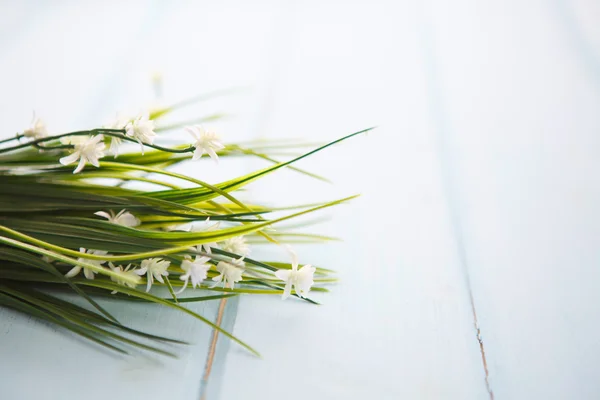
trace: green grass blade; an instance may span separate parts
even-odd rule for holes
[[[80,328],[74,324],[58,319],[50,313],[42,311],[35,307],[21,300],[15,298],[4,293],[0,287],[0,304],[4,306],[12,308],[23,313],[52,323],[67,329],[68,330],[83,337],[100,345],[123,354],[128,354],[128,352],[120,348],[102,340],[85,330]]]
[[[188,314],[210,326],[211,327],[248,350],[255,355],[260,357],[260,354],[250,346],[222,328],[204,317],[180,305],[161,298],[148,293],[114,284],[112,282],[97,280],[89,280],[91,281],[81,282],[86,285],[102,288],[109,290],[114,290],[128,295],[145,299],[158,304],[162,304]]]

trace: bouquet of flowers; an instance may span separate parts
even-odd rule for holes
[[[300,237],[304,240],[327,240],[322,236],[273,230],[275,224],[348,201],[355,196],[324,203],[278,209],[239,201],[236,193],[250,183],[282,168],[292,168],[301,173],[312,174],[296,168],[292,164],[334,144],[369,130],[360,131],[321,146],[288,161],[280,162],[273,158],[273,152],[284,147],[301,149],[302,143],[251,142],[235,144],[222,142],[217,134],[198,125],[161,125],[161,118],[173,111],[174,107],[166,107],[131,118],[119,118],[104,127],[50,135],[43,121],[35,116],[31,126],[14,136],[0,141],[0,304],[59,326],[112,350],[126,354],[129,346],[171,355],[160,342],[185,343],[139,331],[120,323],[96,301],[101,296],[110,296],[123,302],[141,301],[165,305],[196,318],[256,354],[255,350],[214,323],[181,305],[186,302],[221,300],[241,294],[279,294],[285,299],[290,296],[314,303],[308,296],[310,291],[327,291],[324,285],[336,281],[331,270],[300,264],[288,243],[290,238]],[[232,156],[258,157],[269,162],[270,166],[230,180],[211,185],[197,177],[173,172],[168,168],[183,162],[203,162],[206,157],[215,161]],[[250,257],[250,242],[259,240],[285,246],[290,258],[283,262],[266,262]],[[159,144],[159,133],[181,128],[190,135],[191,142],[169,147]],[[85,300],[90,307],[84,307],[64,296],[57,296],[56,290],[69,291]],[[152,287],[165,287],[170,295],[160,297]],[[129,141],[141,151],[123,151]],[[276,211],[289,214],[269,218]],[[189,298],[192,289],[203,289]]]

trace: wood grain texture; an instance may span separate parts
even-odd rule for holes
[[[145,304],[123,304],[113,301],[105,301],[101,304],[119,320],[137,329],[151,329],[153,333],[190,341],[193,345],[176,349],[179,359],[155,356],[145,353],[135,353],[130,357],[114,355],[59,329],[4,309],[0,309],[2,325],[0,345],[2,384],[0,388],[0,398],[13,399],[28,399],[40,397],[51,400],[86,398],[95,399],[137,397],[141,392],[146,397],[157,399],[168,397],[186,399],[195,397],[199,391],[201,373],[206,357],[206,351],[211,335],[211,329],[199,322],[164,307],[155,307]],[[189,305],[191,309],[214,321],[219,301]]]
[[[345,238],[343,243],[324,246],[298,247],[301,261],[339,270],[341,281],[331,294],[321,297],[324,305],[316,308],[296,301],[276,302],[268,298],[242,298],[235,330],[263,349],[265,361],[254,360],[233,348],[228,355],[222,392],[222,398],[305,399],[400,399],[489,399],[467,287],[447,207],[437,149],[437,137],[429,106],[425,60],[419,30],[417,8],[408,3],[350,3],[322,2],[297,4],[284,15],[286,30],[279,35],[282,72],[273,86],[273,104],[265,126],[265,137],[298,136],[322,141],[377,124],[377,130],[315,156],[299,165],[320,172],[335,181],[335,186],[311,182],[286,171],[253,186],[253,191],[271,190],[274,202],[295,193],[299,201],[360,193],[364,196],[327,214],[333,219],[318,228],[326,233]]]
[[[595,2],[542,1],[481,3],[461,1],[451,4],[432,2],[429,13],[435,46],[435,56],[445,117],[440,133],[445,139],[444,155],[452,190],[452,205],[460,216],[465,255],[487,353],[491,386],[498,399],[597,399],[600,391],[596,362],[600,353],[598,337],[600,307],[598,302],[600,226],[600,164],[598,156],[600,145],[600,94],[598,61],[600,54],[597,20],[600,10]]]

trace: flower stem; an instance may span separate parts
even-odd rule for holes
[[[25,136],[21,134],[17,134],[15,137],[7,138],[9,139],[0,140],[0,144],[6,143],[14,140],[18,140],[23,137]]]
[[[138,143],[138,141],[125,135],[125,129],[106,129],[102,128],[83,131],[78,131],[51,136],[34,140],[14,146],[0,149],[0,154],[9,152],[32,146],[45,150],[64,149],[74,148],[73,145],[41,146],[39,144],[65,137],[74,136],[84,136],[94,134],[101,134],[106,136],[115,137],[129,142]],[[175,153],[191,153],[196,149],[192,146],[184,149],[178,149],[168,148],[157,145],[147,143],[143,143],[145,146],[166,152]],[[23,135],[18,136],[23,138]],[[14,138],[9,139],[14,141]]]

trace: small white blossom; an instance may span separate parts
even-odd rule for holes
[[[236,236],[223,241],[220,245],[222,250],[239,255],[245,256],[250,254],[250,249],[248,244],[243,236]]]
[[[210,219],[211,218],[207,218],[202,224],[194,225],[190,226],[190,232],[206,232],[213,231],[219,228],[220,224],[219,222],[209,225]],[[207,243],[204,243],[196,247],[198,251],[204,251],[209,254],[213,254],[212,253],[211,247],[218,247],[218,244],[215,242],[211,242]]]
[[[314,283],[313,279],[316,268],[309,265],[305,265],[298,271],[298,260],[296,254],[290,250],[292,257],[292,266],[291,270],[283,269],[278,270],[275,272],[275,276],[285,282],[285,286],[282,298],[284,300],[291,295],[292,285],[296,294],[301,297],[305,297]]]
[[[88,279],[94,279],[94,276],[97,272],[90,269],[86,267],[76,266],[64,275],[68,278],[71,278],[79,274],[79,273],[83,268],[84,276]],[[101,267],[102,264],[106,262],[105,260],[96,260],[86,259],[85,257],[81,257],[76,260],[79,262],[84,262]],[[85,254],[91,254],[101,256],[107,255],[107,252],[102,250],[87,250],[87,252],[85,248],[80,248],[79,251]]]
[[[115,215],[113,210],[109,210],[109,213],[103,211],[99,211],[94,214],[107,219],[110,222],[115,224],[124,226],[129,227],[135,227],[140,225],[141,221],[132,214],[124,209],[119,212],[119,213]]]
[[[209,155],[215,162],[219,160],[216,151],[226,148],[221,142],[219,136],[214,132],[205,130],[202,126],[197,125],[195,126],[190,126],[183,128],[194,138],[195,142],[193,145],[195,149],[193,156],[193,160],[199,159],[205,153]]]
[[[109,151],[112,155],[113,153],[115,160],[118,156],[118,149],[122,142],[122,139],[118,137],[112,136],[111,135]]]
[[[241,281],[243,272],[245,268],[245,264],[242,258],[238,259],[234,259],[230,261],[221,261],[217,264],[216,268],[220,275],[213,277],[212,280],[218,283],[223,282],[225,288],[233,288],[235,283]]]
[[[163,260],[159,258],[150,258],[152,259],[143,260],[141,263],[141,268],[134,271],[138,276],[147,275],[147,287],[146,292],[148,292],[153,284],[155,279],[161,283],[164,283],[163,276],[168,276],[169,274],[168,270],[167,270],[170,265],[170,261]]]
[[[24,136],[29,138],[38,139],[43,138],[48,136],[47,128],[43,120],[36,117],[34,111],[32,122],[30,127],[23,132]]]
[[[109,262],[109,266],[112,271],[120,273],[132,279],[135,282],[130,282],[120,278],[112,276],[110,277],[112,281],[120,285],[132,288],[135,288],[141,281],[141,277],[136,274],[135,270],[131,270],[132,265],[128,264],[124,269],[122,266],[117,266],[115,267],[113,263]],[[110,293],[114,294],[119,291],[115,290]]]
[[[104,125],[103,128],[108,129],[125,129],[127,125],[131,120],[131,118],[125,116],[119,113],[117,113],[116,117],[111,121]],[[110,145],[109,152],[114,155],[114,158],[117,158],[118,154],[118,149],[121,143],[122,143],[122,139],[118,137],[112,136],[110,138]]]
[[[76,168],[73,173],[79,173],[84,167],[87,162],[98,168],[99,164],[98,160],[104,156],[105,143],[103,141],[103,135],[95,135],[97,136],[90,137],[83,141],[74,144],[74,152],[68,156],[63,157],[59,160],[62,165],[69,165],[79,160],[78,166]]]
[[[144,144],[153,144],[154,140],[157,135],[154,131],[155,127],[154,121],[149,119],[149,115],[148,112],[144,112],[139,116],[132,121],[131,121],[125,126],[126,131],[126,135],[133,138],[138,141],[141,147],[142,155],[144,152]]]
[[[108,129],[125,129],[126,125],[133,119],[120,113],[117,113],[115,117],[115,118],[103,125],[103,128]]]
[[[176,294],[183,293],[191,278],[192,288],[195,288],[200,285],[201,282],[206,279],[208,270],[210,269],[211,265],[206,262],[210,261],[208,257],[204,257],[196,256],[194,261],[191,261],[191,257],[188,256],[181,264],[181,269],[185,271],[185,274],[181,275],[180,279],[184,281],[183,287]]]

